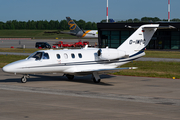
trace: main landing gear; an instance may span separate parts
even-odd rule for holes
[[[101,80],[97,72],[93,72],[92,74],[92,78],[94,83],[100,83]],[[68,79],[69,80],[73,80],[74,79],[74,75],[65,74],[65,75]]]
[[[69,79],[67,80],[73,80],[74,79],[74,75],[70,75],[68,74],[65,76]]]
[[[92,76],[93,78],[93,82],[96,83],[100,83],[101,80],[97,72],[93,72]]]
[[[28,82],[27,81],[27,78],[29,78],[29,75],[23,75],[22,79],[21,77],[21,82],[24,83]]]

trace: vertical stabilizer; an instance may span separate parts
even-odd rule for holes
[[[71,32],[76,33],[74,34],[78,34],[79,31],[82,31],[77,25],[70,17],[66,17],[70,31]]]
[[[147,25],[143,25],[138,28],[125,42],[121,44],[122,45],[117,48],[124,51],[125,51],[129,53],[133,53],[132,54],[142,50],[146,47],[154,34],[159,26],[159,24],[149,24]]]

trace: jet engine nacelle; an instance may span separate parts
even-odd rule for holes
[[[121,51],[117,49],[99,49],[97,52],[97,53],[99,57],[99,59],[104,60],[111,60],[121,58],[126,56],[126,53],[123,51]]]

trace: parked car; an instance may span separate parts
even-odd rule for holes
[[[51,44],[50,46],[47,42],[36,42],[35,47],[38,48],[49,48],[50,50],[51,46]]]

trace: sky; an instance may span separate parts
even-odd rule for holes
[[[36,21],[41,20],[48,20],[46,21],[55,20],[59,20],[57,21],[65,20],[65,17],[70,16],[72,19],[79,20],[81,19],[87,22],[89,21],[92,22],[99,22],[104,19],[106,19],[106,12],[107,0],[0,0],[1,4],[0,5],[0,21],[5,22],[10,20],[25,21],[32,20]],[[137,18],[140,19],[143,17],[157,17],[161,19],[168,19],[168,0],[109,0],[109,18],[113,18],[115,20],[124,20]],[[171,19],[176,18],[180,18],[180,0],[171,0]]]

